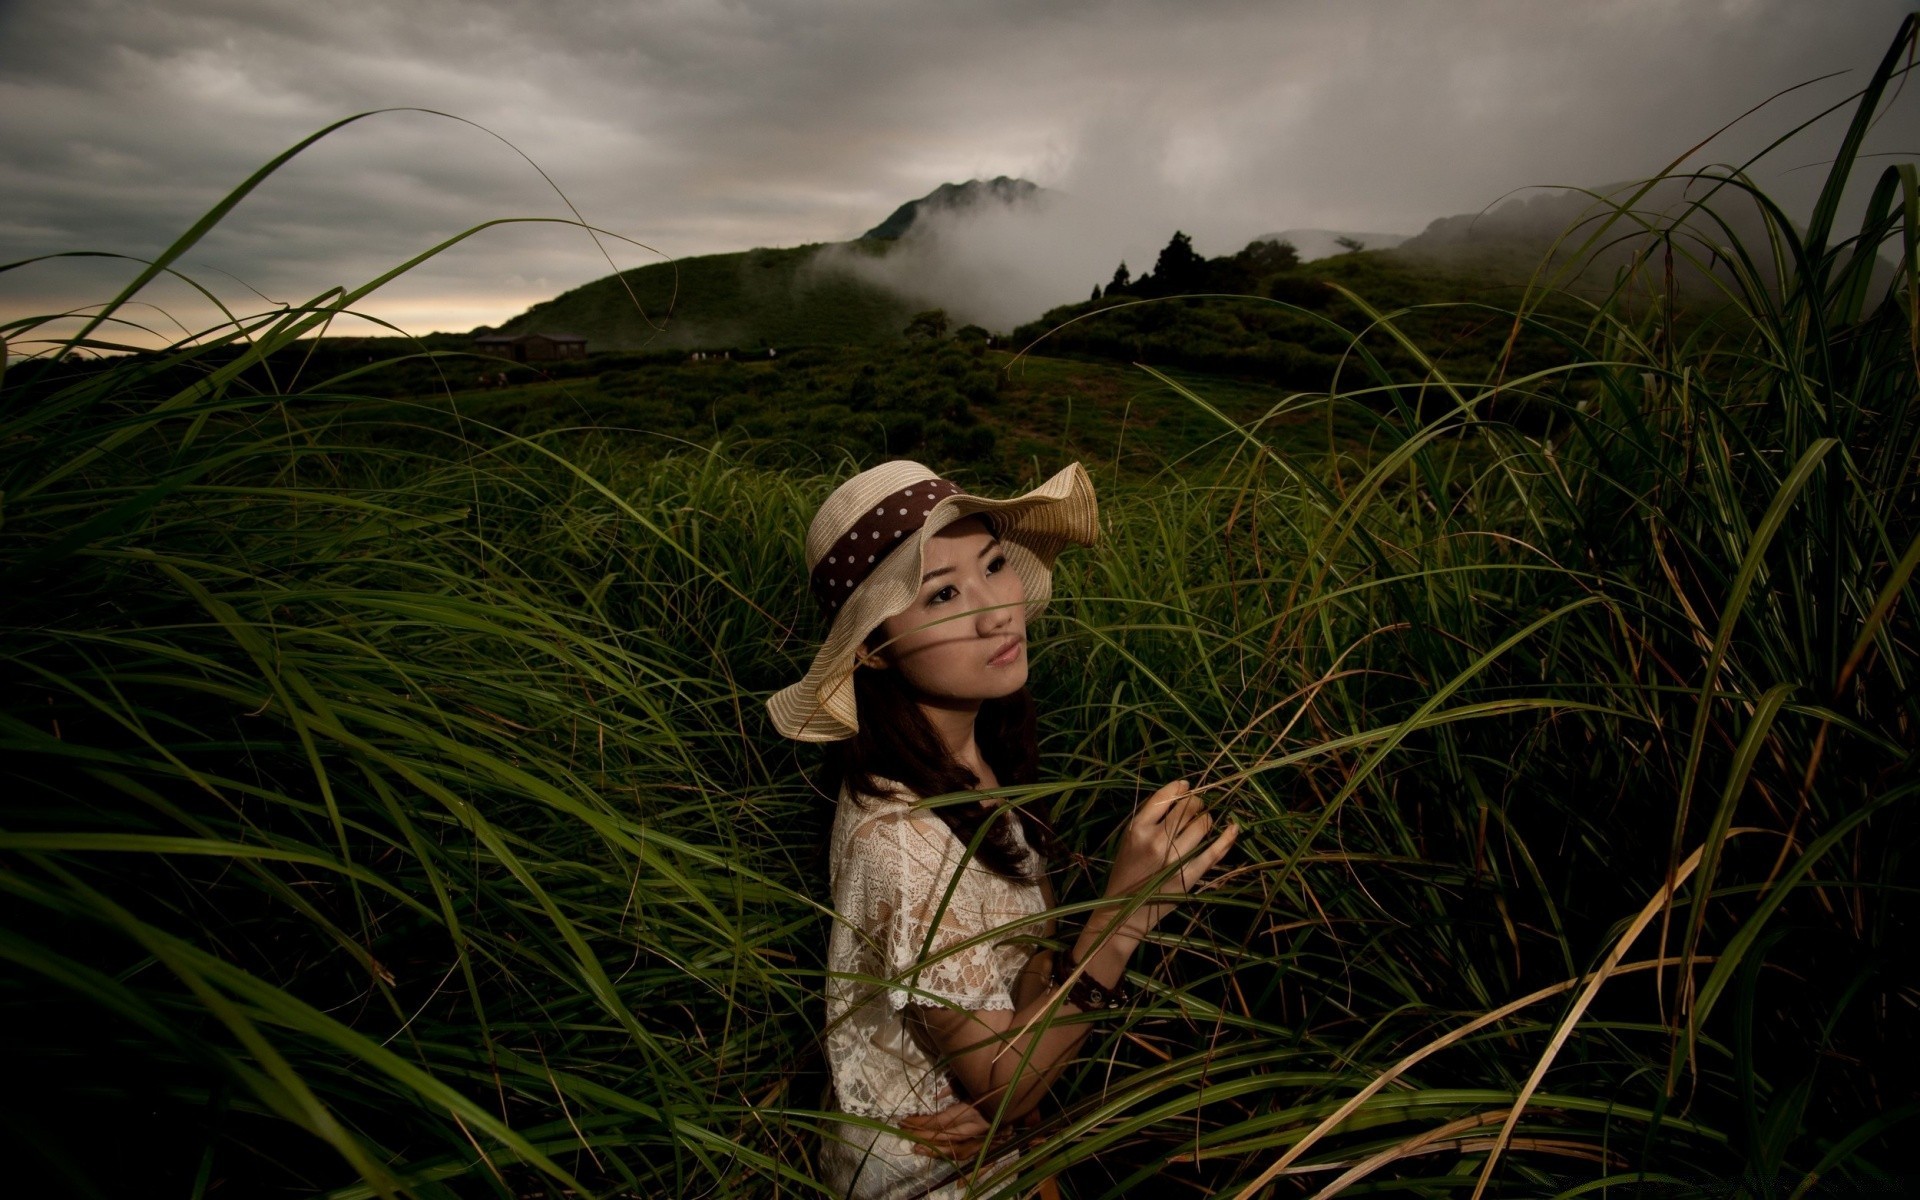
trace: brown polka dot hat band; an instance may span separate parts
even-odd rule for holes
[[[970,494],[918,462],[896,459],[855,475],[832,492],[812,519],[804,545],[811,589],[829,628],[803,679],[775,693],[767,707],[780,734],[804,742],[827,742],[853,737],[858,727],[852,680],[859,644],[885,620],[909,608],[918,594],[926,540],[954,521],[976,514],[990,514],[1009,564],[1023,584],[1029,623],[1043,611],[1052,595],[1052,565],[1067,544],[1093,545],[1097,536],[1097,507],[1091,481],[1081,464],[1073,463],[1020,497],[997,499]]]
[[[811,576],[812,590],[822,609],[829,617],[874,568],[909,533],[919,528],[931,514],[933,504],[949,495],[963,494],[959,487],[947,480],[935,478],[908,485],[861,515],[844,539],[838,539],[824,560],[813,565]]]

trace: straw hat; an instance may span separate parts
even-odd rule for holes
[[[803,679],[777,692],[767,704],[774,724],[782,735],[802,742],[829,742],[853,737],[859,728],[852,679],[859,645],[880,623],[910,607],[919,592],[926,540],[954,521],[979,513],[992,514],[1008,563],[1024,586],[1028,621],[1041,614],[1052,594],[1052,564],[1067,544],[1093,545],[1097,535],[1097,509],[1091,481],[1081,464],[1073,463],[1027,493],[1007,500],[970,495],[919,462],[895,459],[864,471],[841,484],[822,504],[809,527],[805,547],[812,591],[831,627]]]

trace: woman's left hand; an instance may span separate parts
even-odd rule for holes
[[[956,1100],[951,1104],[931,1114],[911,1114],[901,1119],[901,1128],[908,1137],[918,1139],[913,1153],[930,1156],[940,1156],[959,1161],[974,1158],[985,1144],[990,1124],[968,1101]],[[952,1096],[951,1087],[942,1089],[940,1096]]]

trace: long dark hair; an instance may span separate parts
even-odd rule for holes
[[[976,789],[981,783],[975,773],[953,759],[898,670],[857,667],[853,676],[859,730],[853,738],[827,744],[828,784],[836,792],[842,783],[857,795],[881,795],[880,777],[897,781],[923,797]],[[1004,814],[1011,812],[1039,859],[1034,868],[1041,873],[1058,848],[1050,824],[1050,803],[1042,814],[1033,811],[1039,801],[1017,805],[947,804],[933,810],[965,845],[972,845],[983,824],[990,826],[976,849],[976,858],[996,874],[1025,883],[1038,880],[1038,874],[1028,872]],[[976,718],[975,739],[986,762],[1003,786],[1030,784],[1038,780],[1037,709],[1026,686],[1007,696],[983,701]]]

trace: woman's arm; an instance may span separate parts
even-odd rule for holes
[[[1094,910],[1074,945],[1073,958],[1096,983],[1109,990],[1119,983],[1140,941],[1229,849],[1239,834],[1237,823],[1203,848],[1213,823],[1196,794],[1182,780],[1157,791],[1135,814],[1125,830],[1104,897],[1117,902]],[[908,1008],[915,1034],[931,1041],[968,1097],[982,1115],[1007,1121],[1030,1113],[1071,1058],[1090,1027],[1087,1022],[1034,1021],[1056,1004],[1055,1015],[1080,1010],[1047,985],[1010,1010],[965,1010],[912,1003]],[[1119,920],[1120,901],[1151,892],[1153,898]]]
[[[1085,1022],[1064,1024],[1052,1019],[1026,1027],[1054,1004],[1055,990],[1047,984],[1044,971],[1052,966],[1050,951],[1031,958],[1015,989],[1035,992],[1023,1000],[1017,993],[1012,1010],[963,1010],[913,1003],[908,1010],[981,1115],[1009,1122],[1022,1118],[1037,1106],[1052,1082],[1066,1066],[1091,1027]],[[1093,914],[1076,942],[1073,956],[1096,982],[1108,988],[1118,983],[1143,936],[1131,919],[1113,928],[1114,912],[1111,908]],[[1063,999],[1054,1010],[1054,1017],[1082,1011]],[[1042,972],[1037,987],[1026,984],[1038,963]]]
[[[1033,952],[1017,977],[1011,994],[1016,1009],[1029,1003],[1047,987],[1050,978],[1054,956],[1051,950],[1040,948]],[[1039,880],[1045,910],[1052,910],[1057,904],[1049,877],[1043,874]],[[1049,914],[1041,930],[1042,937],[1054,937],[1058,919]]]

